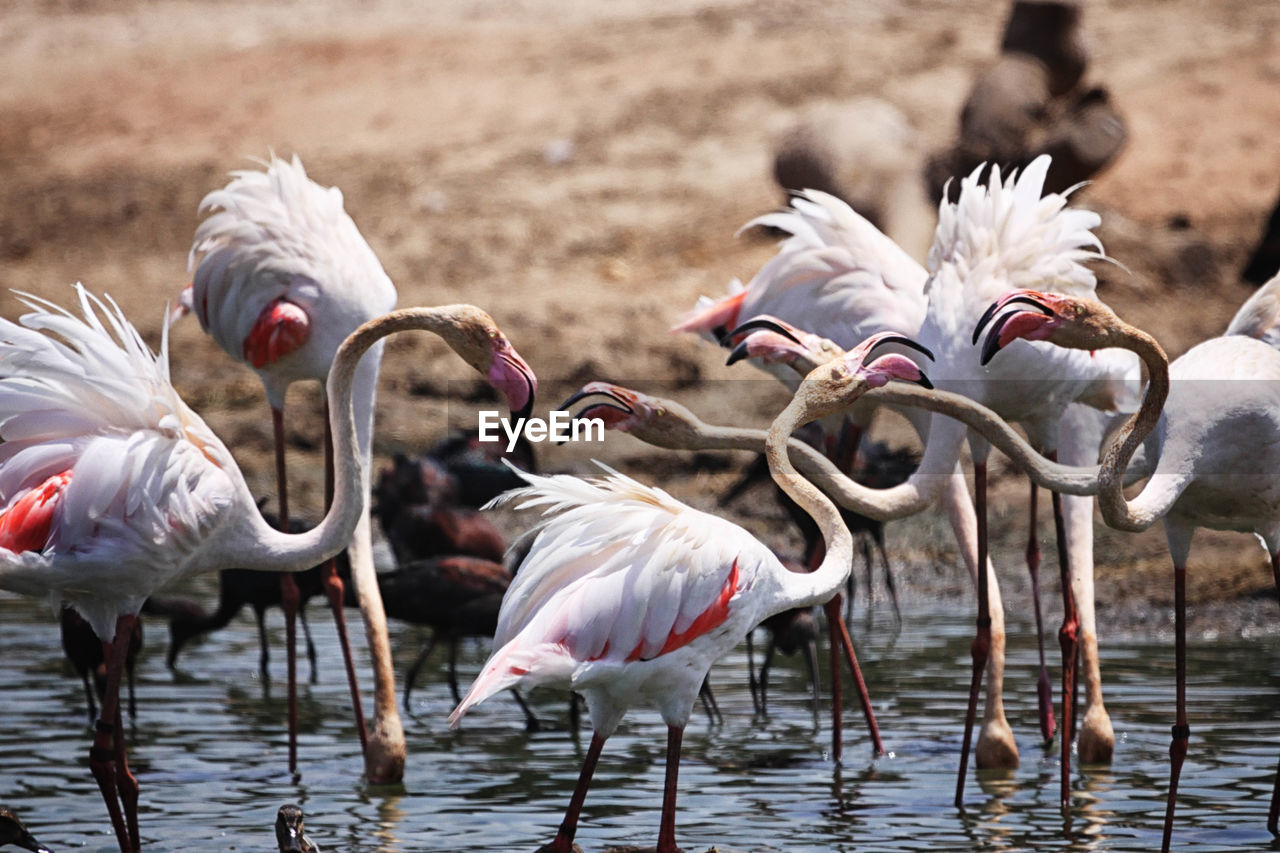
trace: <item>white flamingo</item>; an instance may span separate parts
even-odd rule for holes
[[[1095,213],[1066,209],[1063,195],[1040,196],[1049,158],[1035,160],[1019,178],[1002,182],[996,169],[986,187],[978,182],[979,171],[963,179],[958,203],[941,202],[926,291],[925,316],[917,331],[926,346],[946,354],[939,369],[940,387],[950,388],[988,403],[1008,419],[1023,422],[1038,446],[1050,452],[1058,449],[1058,423],[1069,413],[1073,428],[1063,431],[1062,453],[1073,462],[1087,461],[1101,439],[1101,418],[1077,407],[1068,412],[1068,404],[1078,399],[1103,409],[1132,405],[1120,380],[1136,374],[1137,362],[1126,353],[1110,353],[1061,365],[1063,358],[1030,351],[1017,367],[1048,375],[1066,367],[1071,378],[1046,384],[1021,382],[980,369],[970,336],[972,325],[992,298],[1028,281],[1053,282],[1055,287],[1093,293],[1094,277],[1077,262],[1093,255],[1084,248],[1098,245],[1089,229],[1098,222]],[[990,662],[992,675],[978,748],[978,766],[1015,766],[1017,752],[1000,697],[1004,638],[1002,609],[985,548],[985,443],[975,441],[976,485],[982,492],[977,515],[982,527],[971,526],[972,511],[958,479],[947,481],[942,467],[949,459],[954,466],[963,448],[964,429],[952,421],[933,419],[917,428],[928,437],[920,471],[919,509],[936,499],[943,483],[954,483],[944,493],[959,541],[978,539],[980,556],[969,564],[979,590],[981,631],[974,652]],[[1064,647],[1064,685],[1074,686],[1075,635],[1082,634],[1088,695],[1079,749],[1090,761],[1109,761],[1115,741],[1102,699],[1092,596],[1092,511],[1088,501],[1055,501],[1055,517],[1063,517],[1058,538],[1067,614],[1059,637]],[[1052,732],[1047,703],[1047,678],[1041,677],[1042,729],[1048,737]],[[967,734],[956,796],[959,801],[970,740]],[[829,326],[836,310],[830,306],[818,314]],[[1028,547],[1028,558],[1034,581],[1036,548]],[[982,670],[977,667],[972,692],[975,703]],[[1077,627],[1071,600],[1081,603]],[[1064,738],[1064,755],[1069,755],[1070,735]],[[778,307],[795,310],[783,300],[775,300]],[[786,219],[769,222],[785,228]],[[1070,715],[1063,721],[1070,733]],[[704,308],[704,317],[717,312]]]
[[[470,707],[503,689],[547,683],[569,687],[585,695],[594,732],[577,787],[549,853],[569,853],[586,791],[603,746],[629,707],[640,702],[657,707],[668,727],[667,769],[658,853],[675,853],[676,786],[681,738],[699,688],[714,661],[734,647],[762,619],[784,610],[826,602],[842,587],[850,569],[853,541],[833,504],[794,470],[784,449],[793,430],[829,412],[873,386],[898,378],[919,381],[924,377],[911,361],[895,353],[867,362],[878,345],[901,336],[879,336],[811,375],[770,428],[768,454],[771,473],[783,489],[815,518],[829,547],[821,565],[811,574],[790,573],[769,549],[736,525],[684,505],[663,492],[613,472],[598,481],[525,475],[532,485],[510,495],[524,507],[543,507],[545,519],[527,535],[528,551],[504,599],[492,656],[449,720],[455,726]]]
[[[777,228],[790,235],[745,287],[735,280],[730,286],[730,295],[719,300],[701,299],[697,307],[674,327],[673,331],[695,332],[721,339],[744,319],[767,315],[802,328],[819,349],[824,339],[836,343],[835,354],[877,332],[890,331],[913,336],[918,333],[925,317],[927,271],[898,245],[840,199],[818,190],[796,193],[791,208],[752,219],[743,229],[759,225]],[[1003,707],[1004,632],[1003,608],[994,571],[988,560],[985,565],[993,618],[993,648],[989,663],[992,689],[988,692],[978,750],[980,766],[1017,766],[1017,750]],[[945,485],[940,497],[972,581],[977,585],[979,571],[976,518],[962,470],[955,466],[949,473],[926,472]],[[867,399],[851,409],[849,434],[840,443],[853,450],[874,416],[875,403]],[[1040,692],[1042,728],[1048,738],[1052,730],[1047,673],[1042,671]],[[775,368],[772,359],[764,358],[754,362],[793,388],[798,379],[791,370]],[[823,425],[832,451],[844,417],[842,413]],[[903,412],[922,437],[927,433],[927,418],[912,408]],[[838,709],[833,707],[833,752],[838,756],[842,750]],[[838,669],[833,666],[833,699],[839,695]],[[931,489],[919,508],[929,504],[937,493]]]
[[[301,379],[324,382],[339,343],[360,324],[395,307],[396,289],[345,209],[340,189],[322,187],[309,179],[296,155],[290,162],[273,157],[264,170],[237,171],[226,187],[207,194],[200,204],[201,212],[212,212],[197,228],[189,260],[194,268],[193,283],[183,297],[206,330],[230,356],[254,369],[264,384],[273,417],[280,516],[284,527],[288,522],[283,413],[288,386]],[[402,777],[405,754],[403,727],[394,701],[395,685],[384,613],[372,555],[371,521],[367,516],[359,522],[349,549],[352,573],[373,663],[375,713],[367,735],[344,625],[342,582],[331,564],[325,588],[339,632],[369,780],[396,781]],[[360,364],[356,399],[358,439],[366,473],[370,471],[374,400],[382,348],[379,343]],[[292,577],[282,577],[288,639],[290,770],[296,770],[296,666],[292,628],[298,597]],[[494,373],[493,381],[516,383],[504,388],[513,399],[533,390],[519,387],[521,372]],[[331,489],[331,439],[326,435],[326,493]]]
[[[119,723],[119,687],[129,641],[145,598],[178,578],[232,566],[281,571],[304,570],[345,547],[367,501],[352,401],[360,356],[385,335],[410,328],[433,331],[477,370],[488,374],[511,350],[489,315],[469,305],[401,310],[368,323],[339,348],[327,385],[335,443],[336,497],[321,524],[307,533],[287,534],[269,527],[228,449],[178,395],[169,380],[167,323],[159,356],[153,354],[114,303],[93,297],[77,284],[80,317],[45,300],[19,294],[31,311],[16,323],[0,318],[0,588],[47,599],[56,610],[65,601],[77,610],[110,647],[107,685],[90,759],[122,851],[139,850],[136,782],[128,770]]]
[[[1100,510],[1106,524],[1120,530],[1142,531],[1162,519],[1174,568],[1176,627],[1176,720],[1170,749],[1171,776],[1162,849],[1169,849],[1178,783],[1189,736],[1185,705],[1185,577],[1191,540],[1196,527],[1254,533],[1268,551],[1277,588],[1280,593],[1280,435],[1280,352],[1260,341],[1240,335],[1213,338],[1190,349],[1171,364],[1153,337],[1121,320],[1105,306],[1091,300],[1021,290],[995,302],[990,316],[1010,308],[1017,309],[1000,315],[988,333],[983,350],[984,360],[1017,339],[1038,340],[1080,351],[1117,345],[1134,351],[1146,365],[1151,379],[1138,412],[1125,422],[1105,454],[1096,485]],[[1151,474],[1141,493],[1127,500],[1122,490],[1124,474],[1140,445],[1149,438],[1145,467]],[[1275,834],[1280,820],[1280,773],[1278,769],[1267,826]],[[1027,469],[1048,487],[1058,479],[1053,468],[1032,462]]]

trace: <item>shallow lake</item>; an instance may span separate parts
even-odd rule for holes
[[[1148,850],[1159,848],[1173,707],[1173,656],[1167,638],[1103,640],[1105,690],[1118,739],[1114,767],[1086,769],[1076,775],[1069,823],[1057,807],[1058,750],[1041,746],[1036,725],[1034,640],[1023,621],[1010,620],[1007,707],[1023,759],[1014,773],[970,773],[963,813],[952,806],[973,619],[963,604],[905,604],[900,631],[882,610],[870,630],[858,615],[853,630],[890,757],[873,760],[854,696],[846,698],[845,760],[830,761],[828,719],[814,724],[799,658],[782,658],[775,667],[768,720],[753,717],[744,646],[711,673],[725,722],[714,727],[697,711],[685,737],[677,838],[685,850],[756,851]],[[165,624],[147,620],[147,645],[138,668],[136,719],[126,716],[131,764],[140,779],[144,849],[184,852],[274,850],[272,827],[278,805],[297,801],[307,814],[307,830],[325,851],[533,851],[554,836],[590,735],[568,733],[566,697],[549,691],[531,695],[535,711],[556,727],[527,735],[516,704],[501,694],[471,712],[460,731],[449,731],[445,719],[453,704],[444,680],[443,650],[424,670],[405,723],[411,757],[403,787],[366,786],[331,621],[317,600],[309,610],[321,665],[320,682],[302,686],[299,779],[286,772],[282,635],[279,612],[271,613],[273,682],[259,679],[257,632],[247,611],[227,629],[184,651],[177,675],[164,669]],[[87,768],[89,737],[82,687],[62,657],[57,626],[43,604],[0,594],[0,802],[13,808],[51,849],[116,850],[103,803]],[[1184,771],[1174,848],[1199,851],[1280,849],[1264,826],[1280,745],[1280,637],[1190,643],[1191,753]],[[656,843],[666,731],[656,713],[633,710],[604,752],[576,840],[590,853],[615,845]],[[405,672],[424,636],[410,627],[392,624],[398,671]],[[459,660],[464,688],[488,651],[486,644],[467,643]]]

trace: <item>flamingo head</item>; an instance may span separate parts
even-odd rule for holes
[[[882,387],[894,379],[916,383],[930,390],[934,386],[915,362],[901,353],[888,353],[872,359],[879,349],[892,344],[900,345],[918,351],[932,361],[934,356],[926,347],[903,335],[890,332],[882,332],[871,336],[845,354],[818,366],[807,375],[794,399],[806,410],[806,422],[841,411],[871,389]]]
[[[805,374],[817,366],[844,355],[845,351],[829,339],[807,332],[770,315],[760,315],[738,326],[724,337],[721,344],[732,348],[727,364],[731,365],[743,359],[756,358],[767,364],[786,364]]]
[[[992,323],[982,347],[981,364],[986,365],[996,353],[1014,340],[1047,341],[1064,347],[1091,350],[1107,347],[1117,318],[1110,308],[1094,300],[1054,293],[1047,293],[1031,290],[1016,290],[1008,293],[988,307],[975,327],[972,340],[975,345],[987,324]]]
[[[575,420],[600,419],[606,428],[630,433],[648,443],[658,446],[679,449],[689,446],[688,442],[705,426],[693,413],[683,406],[673,401],[640,392],[607,382],[595,381],[586,384],[558,406],[558,410],[567,410],[579,403],[586,403],[574,416]]]
[[[537,388],[537,379],[532,369],[513,347],[493,319],[481,309],[468,305],[460,305],[451,307],[449,321],[439,331],[452,348],[479,372],[485,375],[492,386],[505,397],[513,416],[517,418],[527,418],[531,412]]]

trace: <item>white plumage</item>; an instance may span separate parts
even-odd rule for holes
[[[340,342],[361,323],[394,309],[397,291],[375,255],[344,208],[342,192],[336,187],[324,188],[310,179],[296,155],[290,162],[273,156],[264,170],[237,170],[228,186],[208,193],[201,202],[200,213],[212,212],[197,228],[188,261],[194,270],[190,303],[202,326],[234,359],[249,364],[244,349],[257,320],[274,301],[283,299],[301,308],[310,320],[310,337],[301,347],[258,369],[272,406],[282,408],[287,387],[293,380],[324,379]]]
[[[662,491],[605,468],[606,475],[590,481],[564,475],[545,477],[520,472],[531,485],[500,498],[523,509],[541,509],[545,517],[528,534],[533,542],[505,597],[495,637],[495,651],[450,719],[455,724],[472,705],[517,683],[526,687],[550,683],[586,694],[594,728],[608,737],[629,705],[648,704],[658,708],[669,725],[684,726],[707,669],[765,617],[784,609],[816,603],[825,598],[811,575],[791,573],[763,544],[737,525],[684,504]]]
[[[70,601],[103,639],[112,639],[117,615],[137,612],[145,596],[182,573],[235,503],[243,481],[228,451],[200,418],[185,405],[169,382],[167,327],[159,355],[154,355],[113,302],[97,299],[77,284],[80,318],[37,296],[19,295],[31,311],[16,323],[0,320],[0,519],[31,490],[63,471],[71,475],[56,502],[48,538],[42,550],[16,553],[0,549],[0,586],[29,595],[48,595],[53,608]]]

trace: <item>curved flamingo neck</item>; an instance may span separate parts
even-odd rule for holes
[[[791,433],[814,418],[807,413],[808,406],[801,396],[804,388],[775,420],[768,431],[766,453],[772,477],[782,490],[814,519],[826,545],[826,554],[817,569],[807,574],[787,574],[788,589],[795,598],[785,607],[803,607],[826,602],[844,585],[852,566],[853,538],[836,506],[815,486],[799,474],[791,462],[788,445]]]
[[[1112,528],[1133,532],[1145,530],[1166,514],[1180,493],[1180,489],[1170,489],[1158,478],[1152,478],[1133,501],[1126,500],[1122,490],[1124,474],[1135,452],[1157,425],[1169,393],[1169,361],[1161,346],[1152,336],[1118,319],[1111,330],[1119,339],[1120,345],[1136,353],[1148,368],[1149,382],[1139,410],[1122,424],[1103,457],[1099,479],[1098,504],[1104,520]]]
[[[336,354],[327,382],[330,424],[334,442],[334,471],[336,487],[333,501],[319,525],[303,533],[289,534],[275,530],[257,514],[239,521],[249,528],[223,537],[224,547],[209,557],[214,569],[232,565],[281,571],[299,570],[313,566],[346,546],[366,505],[367,477],[363,443],[367,440],[370,409],[365,404],[359,414],[364,423],[358,430],[354,388],[358,373],[363,383],[369,369],[358,371],[362,356],[381,339],[400,331],[421,330],[435,333],[450,341],[442,332],[456,323],[456,313],[452,306],[433,308],[409,308],[397,310],[363,324],[342,343]],[[362,386],[359,397],[371,404],[371,389]]]

